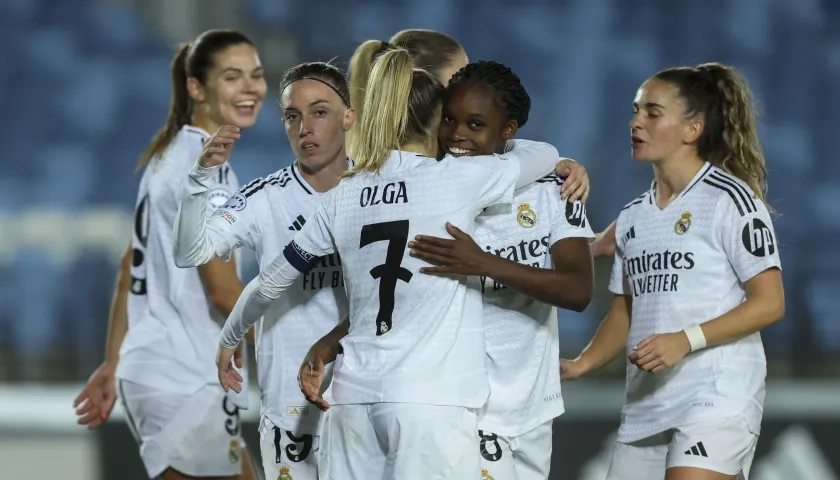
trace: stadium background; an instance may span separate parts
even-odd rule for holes
[[[188,40],[207,28],[240,28],[257,41],[273,92],[255,127],[245,133],[233,159],[239,178],[245,181],[278,170],[292,160],[275,100],[279,76],[284,69],[302,61],[334,59],[344,67],[356,45],[366,39],[386,39],[402,28],[432,28],[452,34],[464,45],[471,59],[493,59],[509,64],[520,75],[534,102],[530,120],[520,136],[554,143],[563,154],[585,162],[593,182],[588,211],[595,229],[604,228],[624,204],[649,186],[650,169],[630,160],[627,123],[635,90],[653,72],[667,66],[714,61],[735,64],[747,76],[763,108],[762,133],[771,184],[769,199],[782,215],[775,222],[785,269],[787,318],[762,334],[770,363],[765,425],[752,477],[761,480],[832,480],[840,473],[840,321],[840,260],[838,203],[840,199],[840,134],[840,0],[532,0],[528,1],[414,0],[321,0],[313,3],[282,0],[1,0],[0,35],[4,45],[0,67],[0,109],[4,117],[4,153],[0,173],[0,478],[144,479],[135,447],[118,409],[106,426],[93,434],[75,426],[70,402],[102,357],[107,315],[117,260],[127,242],[139,177],[132,172],[137,155],[165,118],[170,91],[168,67],[175,43]],[[568,412],[557,423],[552,479],[603,480],[623,394],[622,364],[616,364],[588,380],[564,386]],[[609,260],[597,263],[599,296],[583,314],[560,314],[562,352],[573,357],[585,345],[604,313]],[[253,445],[257,398],[243,425]],[[253,261],[246,265],[249,279],[255,272]]]

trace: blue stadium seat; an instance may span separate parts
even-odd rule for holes
[[[17,253],[12,268],[12,273],[17,280],[13,286],[14,298],[18,299],[13,305],[12,341],[15,348],[25,355],[34,355],[47,353],[54,344],[56,330],[54,321],[58,310],[57,301],[59,297],[60,287],[56,268],[45,252],[34,249],[28,249]]]
[[[821,347],[828,350],[840,350],[840,323],[836,321],[837,313],[840,309],[840,282],[835,275],[827,277],[815,279],[808,285],[807,296],[811,314],[813,315],[815,336]]]
[[[45,206],[70,212],[75,211],[84,205],[90,192],[94,188],[96,162],[93,151],[84,143],[64,145],[53,145],[42,151],[38,158],[42,173],[33,189],[33,196],[30,200],[33,205]]]

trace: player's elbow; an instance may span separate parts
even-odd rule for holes
[[[173,249],[173,259],[176,266],[180,268],[191,268],[200,266],[210,261],[213,258],[203,258],[203,257],[198,250],[180,247],[178,242],[176,242]]]
[[[569,300],[567,303],[566,309],[577,312],[583,312],[587,308],[591,301],[593,296],[593,288],[584,286],[581,287]]]
[[[772,325],[782,320],[785,316],[786,312],[786,308],[784,296],[780,296],[773,300],[765,303],[766,313],[766,325]]]
[[[182,255],[178,255],[177,250],[174,256],[174,262],[177,267],[182,268],[190,268],[195,267],[199,265],[199,263],[193,261],[193,257]]]
[[[592,300],[594,289],[594,282],[576,278],[574,282],[558,282],[554,291],[552,300],[548,302],[559,308],[577,312],[581,312],[585,310]]]

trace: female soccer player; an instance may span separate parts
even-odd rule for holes
[[[407,50],[412,56],[415,67],[425,69],[446,86],[453,74],[469,62],[462,46],[451,36],[433,30],[421,29],[408,29],[396,33],[389,41],[369,40],[358,46],[350,60],[348,72],[350,79],[351,102],[360,118],[364,110],[366,85],[374,61],[389,49],[400,48]],[[356,132],[352,132],[349,138],[351,155],[353,154],[357,137]]]
[[[563,412],[558,371],[559,353],[556,318],[552,306],[582,311],[591,299],[594,274],[588,239],[593,237],[582,203],[560,199],[556,174],[516,191],[513,204],[487,210],[478,217],[475,237],[482,247],[454,226],[446,229],[456,240],[422,237],[410,245],[414,256],[441,265],[419,271],[453,273],[480,277],[481,285],[473,285],[483,294],[490,391],[490,399],[478,421],[483,474],[498,479],[547,479],[550,466],[553,419]],[[519,79],[507,66],[494,62],[481,61],[469,64],[453,76],[444,96],[442,121],[439,130],[439,142],[444,151],[455,157],[503,153],[507,143],[527,121],[530,108],[530,99]],[[340,332],[347,332],[344,324],[313,346],[307,361],[319,366],[333,362],[339,349]],[[317,396],[320,384],[304,366],[301,372],[301,386],[309,391],[309,397],[323,409],[329,406]]]
[[[337,67],[321,62],[301,64],[288,70],[281,83],[280,99],[287,136],[297,159],[295,163],[271,175],[249,182],[210,218],[201,214],[211,200],[209,192],[217,172],[208,175],[195,161],[182,195],[180,215],[176,229],[175,262],[183,266],[203,265],[217,257],[227,258],[239,247],[246,246],[256,252],[261,268],[266,268],[311,218],[326,192],[335,186],[350,164],[345,152],[345,135],[355,122],[355,113],[350,106],[348,86],[343,73]],[[298,279],[286,298],[269,310],[257,327],[257,360],[262,416],[260,427],[262,460],[266,478],[272,480],[285,473],[297,480],[317,480],[321,411],[309,408],[298,388],[296,377],[300,361],[312,343],[334,327],[347,311],[340,257],[333,255],[324,258],[312,271]]]
[[[482,406],[489,392],[484,364],[484,342],[479,299],[456,279],[415,274],[422,262],[407,255],[407,239],[420,231],[439,231],[448,217],[472,233],[476,215],[486,206],[510,202],[517,182],[528,183],[551,169],[558,155],[553,147],[537,143],[526,152],[458,161],[438,162],[435,158],[443,86],[426,71],[414,68],[409,52],[399,49],[384,53],[371,72],[360,128],[361,142],[355,165],[321,203],[315,214],[279,257],[247,286],[225,327],[217,361],[220,383],[227,389],[239,390],[242,379],[230,363],[243,335],[272,302],[325,255],[340,253],[350,305],[350,332],[343,341],[344,357],[335,367],[332,386],[335,409],[321,431],[330,454],[321,457],[321,475],[333,478],[467,478],[480,476],[480,458],[474,447],[476,417],[473,409]],[[216,155],[225,151],[211,145],[206,149]]]
[[[412,255],[440,266],[421,268],[421,272],[476,276],[484,302],[484,320],[491,396],[478,419],[483,475],[499,480],[544,480],[548,478],[551,460],[553,419],[564,412],[560,388],[557,318],[553,306],[582,312],[591,300],[594,284],[594,269],[588,241],[594,237],[581,202],[562,201],[558,187],[562,180],[552,174],[515,192],[513,204],[488,209],[478,217],[474,239],[454,226],[446,229],[454,239],[421,236],[410,245]],[[469,64],[454,75],[446,91],[439,140],[443,150],[456,157],[503,153],[506,144],[528,120],[530,99],[519,78],[509,67],[495,62],[481,61]]]
[[[183,182],[209,134],[225,123],[249,129],[255,122],[267,90],[262,67],[253,43],[242,33],[229,30],[208,30],[190,44],[180,48],[172,63],[173,96],[167,121],[141,158],[138,166],[145,167],[136,204],[136,220],[131,245],[130,292],[126,305],[117,292],[112,310],[106,359],[77,400],[81,423],[96,426],[106,419],[113,405],[114,368],[130,426],[140,442],[140,452],[149,477],[173,480],[207,477],[236,479],[253,477],[240,432],[238,409],[248,398],[236,398],[219,391],[212,361],[220,333],[219,318],[229,313],[242,289],[235,264],[216,260],[196,269],[178,269],[172,255],[173,231]],[[226,165],[211,182],[209,208],[196,213],[203,216],[225,202],[238,186],[233,170]],[[126,322],[122,309],[129,310]]]
[[[609,362],[627,348],[627,399],[608,478],[614,480],[665,478],[669,480],[721,480],[747,477],[759,433],[765,392],[766,363],[759,331],[783,318],[785,306],[778,248],[764,196],[767,172],[756,131],[754,112],[747,83],[734,68],[716,63],[663,70],[644,82],[636,94],[630,126],[633,158],[653,165],[654,179],[651,189],[628,204],[617,218],[615,262],[609,288],[616,295],[611,308],[590,344],[576,360],[563,364],[566,378],[576,378]]]

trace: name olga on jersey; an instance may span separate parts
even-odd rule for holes
[[[362,188],[360,196],[360,206],[363,207],[373,206],[381,204],[393,204],[408,203],[407,189],[404,181],[392,182],[383,185],[375,185]]]
[[[634,298],[642,295],[663,292],[677,292],[679,287],[679,270],[689,270],[695,268],[694,252],[672,252],[668,250],[661,252],[647,252],[643,250],[642,255],[624,258],[625,271],[632,289]]]
[[[549,236],[546,235],[540,239],[522,240],[517,244],[506,246],[499,248],[485,245],[484,249],[488,252],[515,262],[524,264],[539,268],[544,267],[544,258],[549,247]],[[481,276],[481,289],[482,295],[486,291],[496,291],[508,288],[497,282],[493,281],[492,286],[488,285],[488,278]]]

